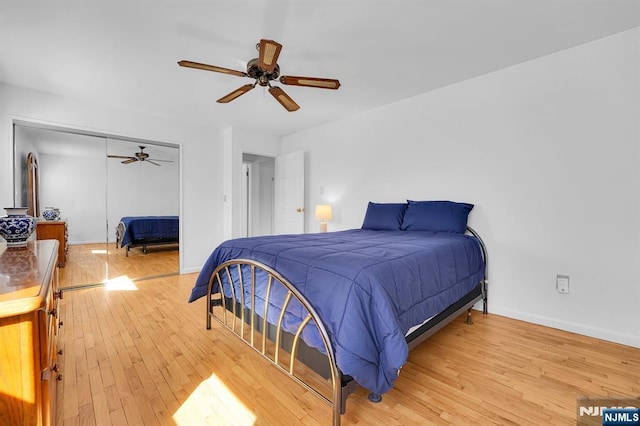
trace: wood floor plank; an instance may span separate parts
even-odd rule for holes
[[[283,375],[215,321],[211,330],[205,330],[205,309],[201,300],[189,305],[186,301],[196,276],[191,274],[136,281],[134,291],[110,290],[100,287],[65,292],[60,311],[66,326],[61,336],[64,354],[61,358],[64,379],[58,404],[60,425],[170,425],[174,426],[227,425],[331,424],[331,408]],[[483,425],[567,425],[576,423],[577,399],[583,396],[621,396],[638,397],[640,393],[640,349],[616,344],[489,314],[474,313],[474,325],[465,325],[461,316],[411,352],[394,388],[376,405],[368,401],[366,390],[360,389],[350,396],[341,422],[346,425],[474,424]]]

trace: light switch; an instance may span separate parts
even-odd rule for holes
[[[565,275],[557,275],[556,280],[556,288],[558,292],[566,294],[569,293],[569,276]]]

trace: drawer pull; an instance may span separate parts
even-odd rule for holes
[[[63,355],[63,349],[59,349],[57,353],[60,357],[61,356]]]
[[[63,294],[62,290],[59,290],[54,293],[54,298],[61,299],[63,299]]]
[[[64,322],[63,321],[59,321],[58,329],[59,328],[61,328],[64,324]]]
[[[59,374],[56,379],[59,383],[60,382],[63,380],[62,374]]]
[[[52,367],[48,368],[45,368],[41,373],[41,379],[42,381],[46,381],[50,380],[52,373],[52,372],[57,373],[60,369],[59,365],[57,363],[52,366]],[[61,380],[61,374],[57,374],[57,380]]]
[[[57,317],[57,310],[54,308],[49,311],[49,315],[54,316],[52,317]]]

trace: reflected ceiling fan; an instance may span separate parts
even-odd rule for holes
[[[172,160],[168,160],[158,159],[149,158],[149,153],[144,152],[145,146],[139,146],[141,152],[137,152],[132,156],[111,155],[107,155],[108,158],[113,158],[124,159],[123,164],[130,164],[136,162],[145,162],[153,164],[157,166],[162,166],[156,162],[173,162]]]
[[[259,53],[258,58],[251,59],[246,65],[246,72],[184,60],[177,62],[180,66],[222,73],[242,77],[249,77],[256,81],[252,84],[246,84],[217,100],[218,103],[227,103],[235,99],[259,85],[265,87],[269,87],[269,92],[287,111],[293,112],[301,107],[279,87],[270,85],[272,81],[277,80],[283,84],[337,90],[340,86],[340,82],[335,79],[331,79],[312,77],[286,76],[280,76],[280,69],[277,60],[283,45],[271,40],[262,39],[256,46]]]

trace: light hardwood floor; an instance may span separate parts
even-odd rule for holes
[[[71,287],[79,285],[103,283],[107,279],[112,279],[123,277],[134,279],[146,276],[153,276],[179,272],[179,253],[177,245],[165,245],[149,246],[147,254],[143,253],[142,248],[138,247],[130,250],[127,257],[125,248],[116,248],[115,243],[100,243],[93,244],[69,245],[66,266],[59,269],[59,281],[62,288]]]
[[[61,304],[63,357],[63,380],[59,386],[58,425],[268,425],[331,424],[331,409],[282,374],[215,322],[211,330],[205,330],[205,308],[203,299],[188,305],[187,299],[196,275],[190,274],[134,282],[129,290],[95,288],[65,292]],[[584,396],[615,396],[638,397],[640,393],[640,350],[510,319],[493,314],[486,316],[474,311],[474,325],[466,325],[460,317],[410,353],[409,359],[394,387],[378,405],[370,403],[363,388],[350,396],[342,423],[346,425],[481,424],[542,425],[576,425],[577,398]]]

